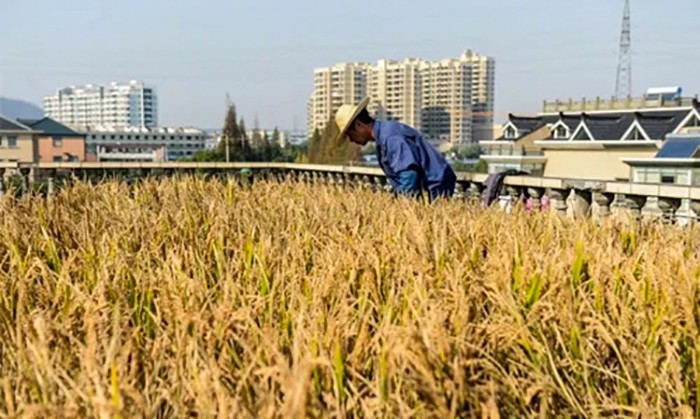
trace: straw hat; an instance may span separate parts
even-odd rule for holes
[[[338,110],[335,117],[336,123],[340,132],[338,138],[343,138],[350,127],[359,114],[368,106],[370,99],[371,98],[367,97],[357,105],[342,105]]]

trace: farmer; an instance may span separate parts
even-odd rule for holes
[[[395,193],[411,196],[421,196],[423,191],[427,191],[430,201],[443,197],[451,197],[454,193],[456,177],[454,172],[441,154],[425,140],[418,131],[404,124],[393,121],[378,121],[372,118],[367,110],[369,98],[365,98],[358,106],[342,105],[336,113],[335,121],[340,131],[339,137],[346,137],[353,143],[363,146],[371,141],[375,142],[378,162],[388,179]]]

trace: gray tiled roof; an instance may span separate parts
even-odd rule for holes
[[[0,131],[30,131],[27,127],[20,125],[20,124],[0,115]]]
[[[653,140],[662,140],[670,133],[678,127],[688,115],[689,111],[677,111],[673,112],[659,112],[643,114],[641,117],[638,117],[639,122],[642,126],[649,137]]]
[[[37,131],[40,131],[48,135],[55,136],[70,136],[74,137],[81,136],[81,134],[50,118],[46,117],[39,120],[30,120],[18,119],[19,122]]]
[[[630,114],[625,115],[619,114],[609,114],[607,115],[584,115],[582,119],[593,136],[597,140],[616,140],[621,139],[624,134],[634,121],[634,116]]]
[[[522,117],[516,116],[511,114],[509,117],[509,121],[514,125],[520,130],[528,131],[530,132],[534,130],[542,124],[542,117]]]
[[[509,121],[521,129],[531,132],[536,130],[546,124],[554,125],[562,121],[570,130],[572,136],[577,127],[583,122],[596,140],[610,141],[621,140],[636,120],[651,140],[663,140],[679,126],[692,110],[692,108],[677,110],[662,110],[640,111],[636,110],[587,113],[561,113],[557,115],[549,115],[534,117],[519,117],[511,114]],[[700,103],[694,102],[694,108],[700,110]]]

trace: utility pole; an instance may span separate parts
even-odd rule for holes
[[[229,142],[228,135],[224,133],[223,136],[224,142],[225,140],[225,150],[226,160],[227,164],[230,160],[229,149]]]

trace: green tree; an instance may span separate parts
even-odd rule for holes
[[[222,160],[226,160],[227,147],[228,145],[228,156],[230,157],[230,161],[240,161],[244,159],[244,150],[243,145],[241,142],[241,134],[240,127],[236,122],[236,110],[235,105],[231,104],[228,108],[224,124],[222,139],[219,145],[219,152],[216,156],[221,156]]]
[[[248,161],[252,156],[251,148],[246,129],[244,119],[241,117],[239,125],[238,124],[239,130],[239,141],[241,146],[242,154],[241,152],[242,159],[238,161]]]
[[[311,163],[320,163],[322,159],[322,141],[321,134],[317,128],[315,128],[312,136],[308,144],[308,161]]]

